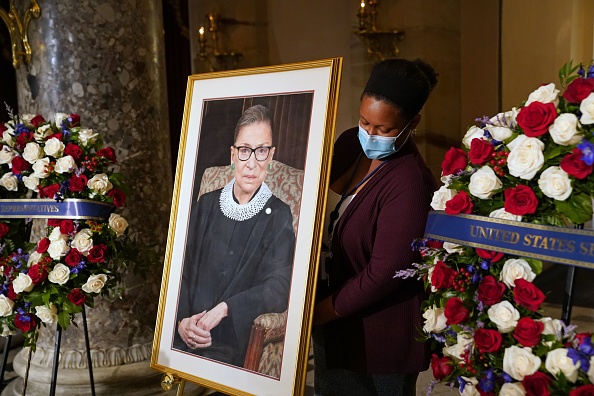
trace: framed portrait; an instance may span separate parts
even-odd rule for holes
[[[151,368],[230,395],[279,395],[302,394],[305,384],[309,352],[311,321],[334,133],[342,59],[332,58],[319,61],[192,75],[188,80],[164,266],[151,362]]]

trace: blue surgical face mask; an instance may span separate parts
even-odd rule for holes
[[[396,137],[387,137],[375,135],[369,135],[367,131],[359,125],[358,137],[363,150],[366,156],[371,159],[381,159],[396,153],[401,149],[408,139],[410,132],[409,134],[401,146],[396,150],[395,145],[396,141],[401,134],[405,132],[410,122],[410,121]]]

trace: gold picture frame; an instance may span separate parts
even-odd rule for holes
[[[298,395],[304,392],[307,370],[316,277],[322,237],[322,232],[342,65],[342,57],[314,61],[221,72],[190,75],[188,80],[164,266],[151,362],[151,367],[168,375],[232,395]],[[231,177],[230,152],[235,124],[245,109],[260,103],[273,113],[274,158],[268,165],[265,182],[275,196],[291,208],[294,247],[284,311],[260,315],[252,322],[247,343],[238,313],[243,311],[234,306],[226,319],[233,321],[236,336],[233,340],[233,359],[203,352],[209,348],[190,349],[190,344],[180,346],[181,335],[178,331],[179,313],[186,302],[188,281],[184,274],[192,273],[193,279],[205,279],[220,270],[214,264],[205,269],[194,254],[186,252],[189,240],[193,245],[208,232],[189,232],[192,216],[198,216],[195,208],[203,194],[223,187]],[[249,299],[245,299],[246,312],[253,308]],[[197,229],[211,230],[209,225]]]

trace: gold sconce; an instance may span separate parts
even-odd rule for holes
[[[206,30],[204,26],[199,27],[199,57],[201,61],[206,62],[211,72],[214,71],[236,69],[239,62],[243,57],[242,53],[234,52],[223,52],[219,51],[220,44],[221,46],[219,32],[220,34],[220,23],[226,21],[217,14],[212,12],[207,15],[208,23],[208,32],[210,36],[210,43],[207,43]]]
[[[5,23],[9,31],[11,39],[12,55],[14,68],[18,69],[20,62],[20,57],[23,56],[25,64],[30,64],[32,53],[28,38],[28,27],[32,18],[40,18],[41,10],[36,0],[30,0],[30,6],[26,9],[21,19],[13,1],[15,0],[10,0],[10,7],[8,12],[0,7],[0,17]]]
[[[367,47],[367,52],[373,59],[377,61],[397,56],[400,52],[396,42],[403,40],[405,33],[404,31],[395,29],[378,29],[376,25],[377,23],[377,7],[380,0],[361,0],[358,15],[359,25],[357,30],[353,32],[363,40]]]

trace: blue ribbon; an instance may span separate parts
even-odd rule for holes
[[[16,199],[12,200],[6,199],[0,199],[0,218],[11,219],[25,218],[28,219],[40,218],[63,219],[105,219],[109,217],[115,206],[109,204],[90,200],[80,199],[67,199],[59,202],[52,199]]]
[[[442,211],[430,211],[425,230],[425,237],[483,249],[501,252],[514,255],[589,268],[594,268],[594,231],[550,226],[462,214],[456,215],[449,215]]]

